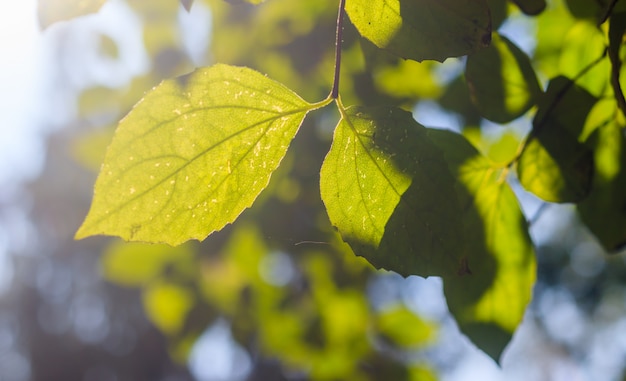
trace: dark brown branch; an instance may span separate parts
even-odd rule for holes
[[[340,0],[338,13],[337,24],[336,36],[335,57],[335,68],[333,84],[331,95],[332,99],[337,99],[339,94],[339,85],[341,62],[341,56],[343,33],[343,23],[345,11],[345,0]]]

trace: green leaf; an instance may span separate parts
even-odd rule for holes
[[[453,186],[454,181],[448,172],[446,163],[439,149],[430,142],[423,127],[415,121],[410,113],[397,109],[367,109],[356,107],[345,109],[340,105],[342,117],[335,130],[332,146],[324,161],[320,174],[321,192],[330,220],[357,255],[363,256],[376,267],[395,271],[405,276],[412,275],[426,276],[455,274],[461,265],[460,258],[462,244],[460,214]]]
[[[583,221],[607,251],[616,251],[626,246],[626,139],[622,128],[614,121],[615,119],[608,113],[609,123],[597,129],[591,140],[594,140],[595,174],[592,189],[588,197],[578,205],[578,211]]]
[[[497,361],[523,317],[526,307],[530,300],[536,275],[536,262],[527,224],[513,192],[505,180],[505,174],[498,170],[459,134],[441,130],[428,130],[428,135],[444,152],[452,173],[459,178],[458,197],[464,212],[462,218],[466,243],[466,270],[463,276],[444,278],[444,289],[448,305],[460,328],[476,345]]]
[[[189,245],[184,245],[174,248],[167,245],[156,245],[136,243],[128,243],[117,241],[110,245],[105,251],[100,263],[103,277],[109,281],[128,287],[135,287],[144,286],[157,279],[167,270],[171,271],[175,268],[182,272],[191,272],[195,267],[195,258]]]
[[[106,1],[107,0],[38,0],[38,16],[40,27],[44,29],[57,22],[68,20],[88,14],[97,12]]]
[[[601,58],[606,57],[606,40],[605,33],[600,30],[598,26],[588,21],[578,21],[568,30],[566,34],[560,42],[562,50],[559,59],[559,70],[561,75],[571,78],[576,78],[576,85],[585,89],[595,96],[599,97],[605,94],[609,84],[610,64],[609,60]]]
[[[546,0],[512,0],[520,9],[524,14],[535,16],[541,13],[546,7]]]
[[[528,56],[515,45],[505,37],[493,33],[491,46],[470,55],[467,61],[465,75],[472,99],[483,116],[488,119],[498,123],[506,123],[520,116],[530,109],[537,101],[542,91]]]
[[[190,239],[200,239],[234,221],[243,210],[251,205],[268,183],[272,173],[278,166],[307,112],[319,106],[309,104],[285,87],[250,69],[223,65],[196,70],[188,76],[163,82],[151,92],[120,122],[95,185],[94,200],[85,221],[76,234],[77,239],[96,234],[117,235],[126,240],[169,243],[174,246]]]
[[[195,302],[193,293],[189,290],[174,283],[160,279],[148,286],[143,295],[143,303],[147,315],[156,326],[163,332],[168,335],[173,335],[179,332],[184,326],[185,320],[188,314],[192,309]]]
[[[550,82],[546,95],[539,104],[539,109],[533,121],[533,131],[518,162],[517,172],[521,183],[528,191],[549,202],[577,202],[585,198],[590,191],[593,172],[593,153],[584,143],[580,141],[586,118],[596,101],[593,96],[564,77],[557,77]]]
[[[407,348],[411,348],[424,347],[432,341],[436,334],[436,327],[423,320],[405,307],[394,307],[381,313],[377,318],[375,323],[378,330],[382,336],[396,346]]]
[[[420,61],[428,59],[442,61],[447,58],[466,55],[488,45],[491,37],[491,22],[489,9],[485,0],[347,0],[346,11],[359,33],[380,48],[384,48],[401,57]]]
[[[600,17],[604,11],[602,3],[593,1],[583,0],[566,0],[565,2],[569,11],[574,17],[584,19],[588,19],[595,23],[600,19]]]

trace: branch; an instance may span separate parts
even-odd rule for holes
[[[343,35],[343,23],[345,11],[345,0],[340,0],[338,14],[337,22],[335,56],[335,68],[333,85],[330,97],[337,100],[339,93],[340,68],[341,66],[341,55]]]

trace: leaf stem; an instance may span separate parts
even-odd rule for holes
[[[332,90],[330,96],[333,99],[337,99],[339,94],[339,83],[340,75],[341,59],[341,55],[343,35],[343,23],[345,11],[345,0],[340,0],[337,21],[336,37],[335,56],[335,65],[333,85]]]

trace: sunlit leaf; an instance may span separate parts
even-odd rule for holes
[[[277,168],[306,113],[317,106],[311,105],[283,86],[250,69],[221,65],[200,69],[185,77],[164,82],[147,95],[120,123],[110,147],[95,185],[94,198],[89,214],[77,233],[76,238],[99,234],[116,235],[128,240],[169,243],[175,245],[190,239],[200,239],[234,221],[243,210],[251,205],[258,195],[267,185],[272,172]]]
[[[595,175],[591,192],[587,198],[577,206],[583,222],[594,234],[602,245],[607,251],[616,251],[626,246],[626,138],[621,127],[611,119],[609,123],[597,129],[593,137],[595,148],[594,154],[595,160]]]
[[[560,54],[563,48],[563,36],[565,36],[576,20],[568,11],[562,0],[555,0],[546,10],[536,17],[537,23],[537,31],[535,40],[537,44],[534,53],[533,62],[535,68],[547,78],[551,78],[560,74],[559,69]],[[587,0],[581,0],[587,2]],[[559,38],[554,37],[559,36]]]
[[[537,15],[541,13],[546,7],[546,0],[512,0],[525,14],[530,15]]]
[[[361,34],[379,47],[386,49],[401,57],[420,61],[428,59],[442,61],[449,57],[456,57],[468,54],[488,45],[491,37],[491,21],[486,0],[347,0],[346,10],[352,22]]]
[[[427,98],[433,98],[441,94],[441,88],[434,77],[432,69],[434,63],[432,61],[419,63],[419,62],[408,60],[401,60],[395,65],[385,66],[376,71],[374,78],[377,86],[384,92],[397,97],[405,97],[410,99]]]
[[[459,178],[458,196],[464,211],[462,218],[466,240],[466,267],[464,273],[454,277],[444,278],[444,289],[448,305],[463,332],[480,348],[497,361],[523,317],[535,281],[536,263],[527,224],[514,194],[501,172],[492,167],[489,161],[485,158],[460,135],[449,131],[429,130],[428,134],[444,151],[452,172]]]
[[[181,267],[189,270],[194,269],[193,264],[194,259],[193,252],[187,244],[174,248],[167,245],[157,245],[134,243],[115,242],[107,248],[101,260],[102,275],[108,280],[121,285],[133,287],[144,286],[163,275],[164,271],[169,268]]]
[[[520,116],[536,103],[541,93],[541,89],[534,71],[527,55],[505,37],[494,33],[491,45],[469,56],[467,61],[465,74],[472,99],[483,116],[488,119],[500,123],[506,123]]]
[[[183,327],[187,314],[192,308],[195,301],[192,293],[188,290],[178,285],[164,281],[160,281],[152,284],[147,288],[143,296],[144,307],[148,316],[157,327],[166,334],[175,334]]]
[[[414,347],[423,346],[433,340],[435,335],[434,327],[423,320],[408,309],[401,307],[396,307],[382,312],[377,318],[376,323],[378,331],[388,340],[392,343],[400,347]]]
[[[559,68],[561,75],[571,78],[576,78],[576,84],[597,97],[603,95],[609,86],[610,64],[608,59],[599,60],[606,56],[606,39],[604,34],[595,24],[588,21],[578,21],[570,28],[564,37],[560,42],[562,50],[559,59]]]
[[[38,0],[38,15],[40,27],[44,29],[57,22],[68,20],[88,14],[97,12],[106,1],[107,0]]]
[[[395,271],[403,275],[444,275],[456,273],[459,267],[462,241],[459,219],[460,212],[456,203],[453,182],[441,153],[430,141],[425,133],[425,129],[415,121],[410,113],[397,109],[366,109],[358,107],[352,107],[342,111],[342,117],[336,128],[331,149],[324,161],[320,174],[321,192],[330,220],[357,255],[363,256],[376,267]]]
[[[533,121],[533,135],[526,145],[518,163],[517,171],[521,184],[528,190],[544,200],[552,202],[576,202],[584,199],[590,190],[593,172],[593,153],[580,139],[587,116],[597,99],[565,77],[558,77],[550,82],[546,95],[539,104],[539,109]]]

